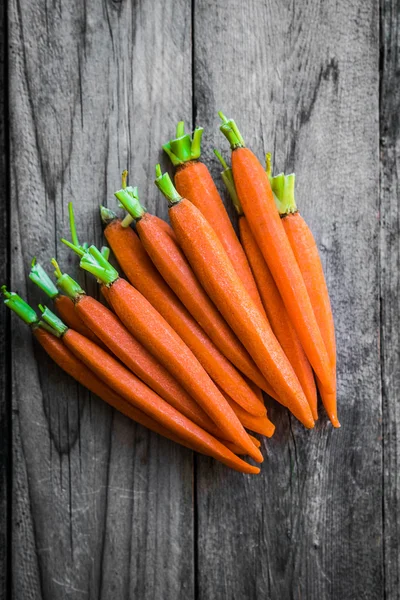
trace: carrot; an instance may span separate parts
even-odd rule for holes
[[[333,393],[326,392],[323,385],[319,382],[318,386],[325,409],[334,427],[340,427],[337,415],[336,388],[336,348],[334,322],[328,291],[321,261],[315,240],[307,224],[297,209],[294,193],[295,174],[284,177],[278,176],[272,180],[272,187],[276,192],[278,200],[278,206],[282,219],[283,226],[301,272],[328,355],[333,370],[332,381]]]
[[[220,314],[203,289],[178,245],[159,225],[158,221],[142,207],[137,192],[137,188],[131,188],[131,194],[125,190],[121,190],[115,194],[124,207],[136,221],[136,230],[145,249],[159,272],[187,309],[221,352],[241,371],[251,373],[256,367],[249,355]],[[255,414],[263,414],[265,405],[252,393],[246,403],[241,403],[244,409]]]
[[[87,295],[73,279],[66,274],[62,274],[54,258],[51,263],[56,267],[56,273],[58,284],[73,302],[74,309],[79,317],[98,337],[111,352],[130,370],[153,390],[171,405],[195,423],[213,435],[222,437],[221,432],[210,418],[180,384],[176,380],[140,342],[126,329],[117,316],[95,299]],[[108,292],[108,288],[103,285],[103,291]]]
[[[70,327],[100,345],[102,344],[98,337],[87,327],[75,311],[73,301],[66,296],[61,294],[41,265],[37,261],[34,256],[31,265],[31,269],[29,277],[46,295],[52,299],[59,315],[64,322]]]
[[[165,282],[153,264],[138,237],[130,227],[124,227],[122,222],[108,209],[101,207],[101,215],[103,222],[107,224],[104,233],[121,268],[130,282],[156,309],[189,347],[212,379],[238,403],[248,405],[248,398],[254,394],[242,377],[233,366],[218,350],[202,329],[190,315],[171,289]],[[248,375],[260,387],[269,393],[271,388],[254,363]]]
[[[174,180],[176,188],[181,196],[187,198],[200,210],[217,234],[239,277],[258,308],[264,315],[264,309],[249,265],[245,254],[237,237],[225,207],[216,186],[206,165],[199,161],[201,153],[201,141],[203,128],[195,128],[192,139],[184,130],[184,124],[181,120],[177,125],[176,138],[169,141],[163,148],[176,168],[176,172]]]
[[[168,199],[170,220],[180,245],[193,269],[206,291],[237,335],[277,394],[280,401],[291,410],[296,417],[307,427],[313,428],[314,422],[311,411],[294,371],[274,335],[268,322],[260,312],[245,289],[215,232],[199,210],[190,202],[179,195],[167,174],[162,175],[158,165],[156,184]]]
[[[52,328],[56,335],[62,337],[64,344],[90,369],[107,385],[129,402],[156,420],[178,437],[220,461],[237,470],[250,473],[259,472],[259,468],[254,468],[236,457],[220,442],[185,417],[149,388],[119,362],[98,346],[80,334],[68,328],[48,309],[43,309],[42,319]],[[249,438],[249,445],[256,453],[260,454]]]
[[[127,328],[169,371],[195,400],[199,403],[216,424],[225,438],[238,444],[254,459],[262,462],[262,455],[254,446],[231,408],[189,348],[167,322],[147,300],[144,296],[125,280],[119,277],[118,273],[93,245],[84,253],[65,240],[62,241],[81,254],[80,266],[91,273],[107,287],[113,309]]]
[[[276,207],[268,177],[255,155],[246,147],[234,121],[228,120],[220,113],[223,123],[220,129],[230,142],[232,150],[232,167],[235,184],[238,196],[252,232],[274,278],[288,313],[309,361],[321,383],[327,391],[332,391],[332,369],[304,281],[290,245]]]
[[[317,403],[317,395],[313,372],[296,333],[291,323],[279,292],[269,269],[251,231],[247,220],[243,212],[234,184],[232,172],[220,154],[215,152],[224,168],[222,175],[231,197],[239,218],[239,230],[241,243],[245,251],[261,296],[269,322],[274,333],[291,364],[299,380],[311,409],[314,419],[318,420]]]
[[[267,437],[272,437],[275,431],[275,426],[269,419],[267,415],[263,417],[256,417],[243,410],[238,404],[233,401],[223,392],[222,392],[224,396],[237,416],[244,427],[254,432],[258,433]]]
[[[159,433],[192,449],[198,450],[217,459],[238,471],[249,473],[259,473],[259,469],[250,465],[239,459],[221,443],[176,411],[107,353],[94,343],[77,332],[67,328],[53,312],[43,308],[43,320],[39,320],[34,310],[15,293],[8,293],[4,285],[1,290],[6,298],[5,304],[19,316],[25,323],[29,324],[33,333],[39,342],[60,367],[107,402],[128,416]],[[118,387],[124,391],[124,395],[114,392]],[[57,338],[62,337],[64,344]],[[140,407],[144,407],[144,413]]]

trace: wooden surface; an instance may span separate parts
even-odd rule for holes
[[[330,290],[337,329],[340,431],[333,431],[323,415],[314,431],[308,433],[278,405],[268,405],[278,432],[263,444],[265,460],[260,477],[241,476],[205,457],[199,457],[129,422],[61,374],[33,341],[27,328],[1,311],[1,342],[13,352],[4,352],[0,375],[4,397],[0,406],[0,563],[0,599],[30,600],[87,599],[223,600],[274,599],[394,599],[400,597],[399,512],[400,417],[399,304],[399,63],[399,1],[309,0],[294,3],[265,0],[118,2],[8,0],[7,8],[8,35],[4,82],[8,79],[0,140],[6,158],[0,164],[0,191],[5,207],[0,225],[4,253],[11,252],[11,286],[35,304],[42,298],[26,278],[33,254],[46,264],[54,254],[72,275],[79,275],[76,262],[58,240],[68,233],[66,204],[73,199],[81,238],[100,243],[101,229],[97,209],[101,202],[114,208],[113,191],[118,187],[120,170],[128,167],[147,207],[166,217],[166,205],[153,186],[153,166],[161,158],[160,147],[171,135],[178,120],[205,127],[204,156],[217,180],[219,168],[211,153],[215,145],[227,154],[227,144],[218,130],[217,109],[235,117],[248,144],[261,156],[272,149],[276,171],[294,169],[297,175],[297,201],[318,242]],[[80,273],[81,283],[94,294],[95,284]],[[11,361],[12,397],[8,392],[9,356]],[[8,278],[7,262],[2,260],[2,278]]]

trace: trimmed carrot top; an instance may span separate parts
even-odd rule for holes
[[[190,161],[193,161],[199,159],[201,154],[201,142],[203,131],[203,127],[196,127],[192,135],[185,133],[184,121],[180,121],[177,126],[176,131],[176,138],[170,140],[165,144],[162,147],[169,157],[174,166],[178,166]]]

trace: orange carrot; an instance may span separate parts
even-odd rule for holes
[[[66,274],[61,274],[55,259],[51,262],[56,266],[59,285],[62,289],[73,301],[74,309],[79,317],[102,341],[107,348],[129,369],[153,390],[171,405],[192,421],[213,435],[223,437],[220,430],[189,394],[143,345],[126,329],[117,316],[95,299],[87,295],[73,279]],[[109,289],[103,285],[103,289],[108,295]]]
[[[313,372],[296,333],[291,323],[275,282],[250,229],[246,217],[241,217],[239,223],[240,239],[245,250],[261,295],[271,327],[275,335],[291,364],[299,380],[311,409],[314,419],[318,420],[316,387]]]
[[[142,206],[135,188],[130,188],[132,193],[128,193],[127,189],[118,191],[115,195],[129,213],[136,221],[136,230],[145,249],[160,273],[164,279],[221,352],[241,371],[253,372],[256,367],[249,355],[203,289],[178,245],[159,225],[159,221],[146,211]],[[258,414],[264,411],[264,404],[253,394],[246,403],[241,404],[245,410]]]
[[[184,122],[179,122],[177,128],[176,137],[162,147],[167,153],[176,169],[174,181],[179,194],[189,200],[200,210],[217,234],[239,277],[258,308],[264,315],[264,309],[250,268],[247,260],[216,186],[206,165],[200,161],[202,128],[196,128],[192,138],[184,132]]]
[[[220,440],[229,450],[235,454],[239,455],[243,454],[243,450],[238,446],[232,442],[221,440]],[[260,441],[256,438],[249,434],[249,437],[257,448],[261,448],[261,445]]]
[[[80,266],[91,273],[108,288],[108,292],[113,309],[127,328],[169,371],[195,400],[201,405],[222,432],[223,437],[238,444],[252,457],[260,462],[263,460],[260,452],[254,446],[231,408],[189,348],[167,322],[147,300],[144,296],[125,280],[119,277],[118,273],[93,245],[84,253],[65,240],[62,241],[81,255]]]
[[[190,315],[171,289],[165,282],[154,266],[138,237],[130,227],[124,227],[111,210],[101,207],[102,222],[107,223],[104,233],[121,268],[130,282],[157,310],[190,348],[211,378],[239,404],[248,405],[248,399],[254,397],[252,390],[233,366],[219,351],[197,323]],[[254,363],[250,363],[248,375],[257,385],[269,393],[271,388]],[[266,413],[263,407],[261,412]]]
[[[268,322],[260,312],[245,289],[215,232],[197,208],[190,202],[179,195],[167,174],[162,175],[158,165],[156,184],[168,199],[170,220],[180,245],[193,269],[205,289],[256,363],[263,374],[269,381],[283,404],[288,407],[299,420],[307,427],[311,428],[315,425],[311,411],[294,371],[274,335]]]
[[[61,294],[41,265],[37,261],[35,256],[31,264],[31,269],[29,277],[33,282],[53,300],[56,310],[63,321],[71,328],[87,337],[97,344],[102,345],[102,343],[98,338],[82,321],[75,311],[73,301],[66,296]]]
[[[292,325],[276,285],[270,271],[250,229],[249,225],[243,211],[235,188],[232,171],[219,153],[215,152],[224,168],[222,176],[238,215],[238,220],[240,239],[250,265],[261,296],[270,325],[276,337],[289,360],[299,380],[311,409],[314,419],[318,420],[317,403],[317,392],[313,372],[296,333]]]
[[[267,437],[272,437],[275,431],[275,425],[269,420],[268,416],[260,417],[255,417],[251,415],[245,411],[236,403],[229,398],[226,394],[222,392],[224,396],[237,416],[244,427],[254,432],[258,433]]]
[[[326,390],[332,392],[332,369],[328,356],[301,273],[288,240],[276,207],[268,177],[259,161],[251,151],[246,147],[234,121],[229,121],[220,113],[223,123],[221,130],[230,142],[232,149],[232,167],[236,190],[245,215],[253,234],[275,280],[285,306],[312,367]]]
[[[282,186],[282,175],[272,179],[272,184],[277,193],[279,211],[281,215],[283,226],[301,272],[314,312],[333,370],[332,381],[333,393],[326,392],[322,384],[318,384],[322,400],[327,413],[334,427],[340,427],[337,415],[336,388],[336,348],[334,324],[329,295],[321,261],[316,243],[311,231],[297,209],[294,196],[295,174],[284,177]]]

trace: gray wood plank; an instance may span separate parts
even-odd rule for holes
[[[224,139],[218,132],[217,109],[235,118],[247,142],[262,160],[265,150],[274,151],[276,170],[295,170],[297,177],[297,201],[314,233],[322,256],[332,300],[337,330],[340,431],[333,431],[320,409],[320,420],[313,432],[307,432],[278,406],[271,406],[271,417],[278,427],[275,437],[265,443],[265,462],[259,478],[227,473],[207,459],[199,459],[197,476],[198,550],[198,594],[201,599],[285,598],[379,599],[383,597],[382,480],[382,415],[380,381],[378,248],[379,240],[378,199],[379,164],[378,91],[378,5],[354,0],[287,2],[233,1],[229,3],[196,0],[194,20],[195,43],[194,86],[197,114],[196,125],[206,126],[205,155],[215,175],[220,171],[211,154],[214,146],[228,150]]]
[[[380,195],[381,248],[380,256],[381,334],[383,415],[384,519],[385,597],[391,599],[400,598],[400,557],[399,550],[400,528],[400,478],[399,474],[400,462],[400,359],[400,341],[399,324],[400,304],[399,285],[400,261],[399,238],[400,233],[399,216],[400,143],[399,113],[400,109],[399,74],[399,26],[400,4],[398,0],[382,0],[381,5],[381,73],[380,156],[381,160]]]
[[[183,0],[151,3],[131,2],[48,2],[9,0],[10,63],[11,149],[12,286],[34,303],[43,298],[27,283],[29,259],[36,254],[46,264],[55,253],[63,268],[79,278],[88,291],[95,292],[95,283],[78,273],[76,262],[58,240],[67,233],[67,201],[74,200],[81,238],[99,243],[102,237],[97,205],[109,202],[114,207],[112,192],[118,187],[121,169],[129,167],[147,205],[161,214],[166,214],[166,207],[153,187],[153,167],[160,155],[161,143],[168,137],[171,122],[191,117],[191,5]],[[192,454],[126,421],[57,370],[32,340],[28,329],[13,319],[12,365],[13,369],[13,594],[16,599],[114,598],[192,598],[193,592]]]
[[[10,489],[9,485],[10,459],[10,414],[11,406],[10,399],[9,354],[5,349],[9,347],[9,320],[5,310],[2,306],[0,310],[0,346],[2,350],[0,358],[0,600],[5,600],[10,586],[9,569],[10,563],[9,540],[9,497]],[[8,204],[7,200],[8,190],[8,145],[7,116],[8,112],[7,91],[7,69],[6,54],[7,50],[6,13],[6,1],[0,0],[0,140],[0,278],[1,284],[8,279],[8,256],[9,252],[8,227]]]

